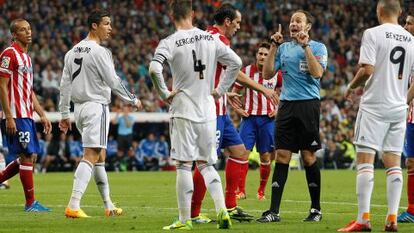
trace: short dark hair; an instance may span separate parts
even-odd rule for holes
[[[236,14],[237,8],[236,8],[232,5],[228,3],[224,3],[226,4],[221,5],[221,7],[217,9],[213,17],[216,24],[221,25],[223,24],[226,18],[229,18],[230,21],[232,21],[236,18]]]
[[[270,49],[271,46],[270,43],[269,43],[265,41],[264,42],[260,42],[257,47],[257,49],[262,48]]]
[[[24,21],[28,21],[22,18],[17,18],[19,19],[15,19],[11,21],[9,28],[11,34],[15,33],[17,30],[17,23]]]
[[[90,31],[92,28],[92,24],[95,23],[99,25],[99,24],[102,20],[103,17],[110,17],[110,13],[108,11],[99,9],[95,9],[97,10],[92,11],[88,17],[87,21],[89,29]]]
[[[385,14],[390,16],[393,15],[399,15],[399,14],[401,11],[401,5],[400,0],[379,0],[378,3],[383,5],[384,12]]]
[[[305,10],[297,10],[292,14],[299,13],[303,13],[306,17],[307,23],[311,24],[312,26],[314,22],[314,18],[311,14],[311,13]]]
[[[178,21],[186,18],[192,11],[192,0],[171,0],[169,5],[171,14],[176,22],[177,21]]]

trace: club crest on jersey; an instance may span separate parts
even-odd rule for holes
[[[1,62],[1,67],[4,68],[9,68],[10,62],[10,57],[4,56]]]

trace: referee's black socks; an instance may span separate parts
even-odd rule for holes
[[[279,213],[279,210],[282,196],[285,184],[287,179],[289,168],[289,164],[284,164],[276,162],[275,167],[274,173],[273,174],[271,188],[272,188],[271,203],[270,210],[275,213]]]
[[[321,178],[320,170],[318,166],[316,160],[315,163],[310,166],[305,166],[306,176],[309,191],[311,199],[311,208],[315,209],[320,210],[320,206]]]

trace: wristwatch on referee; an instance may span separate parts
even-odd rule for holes
[[[304,49],[309,46],[309,43],[305,43],[307,44],[303,44],[301,47]]]

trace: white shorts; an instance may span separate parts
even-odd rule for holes
[[[107,143],[108,135],[110,120],[110,115],[108,105],[97,103],[91,102],[87,102],[82,104],[75,104],[74,113],[75,120],[76,126],[80,133],[82,137],[82,141],[83,147],[90,148],[102,148],[107,149]]]
[[[171,155],[172,158],[179,161],[195,161],[197,160],[206,161],[210,164],[215,164],[217,160],[216,143],[216,120],[200,123],[181,118],[170,118]]]
[[[358,113],[355,126],[354,145],[368,147],[380,152],[381,151],[399,153],[400,155],[403,150],[405,130],[406,130],[406,122],[405,118],[398,122],[384,122],[373,115],[367,112],[359,110]]]

